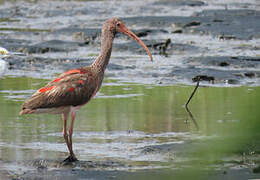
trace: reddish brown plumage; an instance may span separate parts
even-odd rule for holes
[[[98,83],[98,77],[89,66],[82,71],[81,69],[72,70],[71,70],[62,74],[56,79],[50,82],[45,86],[34,93],[31,98],[26,101],[23,105],[22,110],[29,109],[35,110],[41,108],[51,108],[65,106],[77,106],[82,105],[88,102],[97,88],[99,88]],[[22,113],[23,115],[23,110]]]
[[[83,105],[87,103],[91,98],[95,96],[101,85],[104,77],[104,72],[109,61],[112,49],[112,43],[116,33],[121,32],[134,39],[145,49],[152,60],[151,53],[141,40],[133,33],[129,30],[126,27],[118,18],[112,18],[106,21],[102,29],[102,34],[101,53],[93,63],[91,66],[74,69],[68,71],[62,74],[58,77],[34,93],[23,105],[20,114],[43,113],[48,113],[61,114],[64,121],[63,132],[64,138],[70,152],[70,156],[65,160],[71,161],[75,161],[76,159],[72,149],[72,143],[73,123],[76,115],[76,111]],[[67,134],[66,122],[69,114],[71,114],[71,124],[69,129],[69,133]]]
[[[42,93],[47,91],[51,91],[55,86],[52,86],[48,87],[44,87],[38,90],[39,93]]]

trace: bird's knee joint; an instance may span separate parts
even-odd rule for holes
[[[65,132],[63,132],[63,137],[66,138],[68,137],[68,134]]]
[[[72,130],[68,130],[70,131],[68,132],[71,137],[73,133],[73,131]]]

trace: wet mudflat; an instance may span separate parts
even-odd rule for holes
[[[192,78],[199,74],[213,76],[217,85],[259,85],[259,50],[259,31],[260,27],[258,19],[260,18],[259,3],[252,0],[246,2],[228,1],[230,2],[214,1],[165,1],[106,2],[100,1],[27,1],[2,1],[0,12],[0,34],[0,45],[11,51],[26,53],[24,57],[13,57],[7,58],[11,71],[6,74],[19,74],[29,71],[25,76],[37,76],[41,77],[44,72],[50,77],[55,73],[91,63],[98,54],[100,49],[100,29],[103,23],[108,17],[117,16],[126,22],[127,26],[137,34],[148,46],[152,50],[154,58],[154,64],[144,60],[145,52],[134,42],[119,34],[114,43],[113,56],[107,76],[117,78],[123,81],[153,84],[192,84]],[[134,78],[137,72],[140,78]]]
[[[1,169],[8,178],[21,179],[61,179],[82,178],[105,179],[109,178],[116,179],[127,177],[144,179],[144,178],[165,176],[166,178],[195,176],[207,179],[213,177],[217,179],[228,178],[252,178],[259,177],[257,170],[259,162],[259,125],[258,121],[259,113],[259,87],[235,87],[231,88],[211,87],[201,87],[189,106],[195,118],[195,122],[190,118],[183,106],[193,88],[189,86],[157,86],[133,84],[124,84],[114,81],[106,80],[102,89],[95,99],[87,105],[79,112],[75,126],[74,147],[80,161],[72,164],[65,164],[61,161],[67,156],[67,150],[62,135],[62,122],[59,116],[51,115],[18,116],[22,101],[31,94],[32,90],[44,84],[46,80],[27,78],[6,78],[1,80],[1,122],[0,135]],[[188,172],[189,176],[185,176]]]
[[[10,51],[24,53],[23,57],[16,55],[5,58],[9,67],[0,81],[0,179],[139,179],[174,179],[190,179],[196,177],[200,179],[259,179],[259,151],[260,147],[259,128],[260,70],[260,43],[259,2],[252,0],[246,1],[168,1],[164,1],[12,1],[0,1],[0,46],[6,48]],[[51,115],[43,115],[19,116],[20,106],[27,97],[59,73],[69,69],[91,64],[100,51],[100,29],[104,21],[110,16],[118,16],[145,42],[152,51],[155,61],[151,63],[143,50],[134,42],[121,35],[117,36],[114,43],[112,57],[106,73],[105,83],[95,99],[81,109],[76,120],[74,138],[75,152],[81,161],[71,164],[61,163],[68,153],[61,132],[63,126],[59,116]],[[196,121],[192,121],[183,107],[194,87],[194,77],[199,75],[205,78],[190,105],[190,109]]]

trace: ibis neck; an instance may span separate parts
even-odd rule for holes
[[[102,30],[101,47],[101,51],[99,55],[96,59],[91,66],[97,70],[99,72],[105,73],[104,72],[107,66],[108,65],[112,50],[112,46],[114,38],[114,34],[110,31],[108,31]]]

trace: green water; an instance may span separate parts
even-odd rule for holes
[[[153,142],[153,137],[155,135],[166,133],[188,133],[189,137],[184,139],[180,138],[187,147],[177,151],[177,156],[182,159],[181,163],[174,158],[170,158],[166,160],[167,167],[171,167],[177,164],[180,167],[192,166],[201,167],[218,166],[228,161],[222,160],[226,158],[232,158],[227,162],[247,164],[254,166],[260,162],[259,156],[260,150],[259,146],[260,128],[259,122],[260,112],[260,87],[200,87],[192,100],[190,104],[190,109],[196,120],[198,129],[183,107],[194,87],[190,86],[159,86],[132,84],[121,84],[112,80],[106,80],[99,94],[89,103],[80,110],[77,115],[74,130],[76,138],[78,133],[99,132],[141,132],[145,134],[149,134],[149,142]],[[23,77],[17,78],[6,77],[0,80],[0,158],[4,161],[17,161],[30,160],[40,158],[61,158],[65,156],[66,152],[64,141],[61,135],[62,127],[62,122],[58,115],[45,115],[47,114],[19,116],[20,107],[23,102],[33,91],[25,91],[39,88],[48,81]],[[117,140],[101,139],[94,139],[76,139],[76,143],[83,143],[87,141],[94,142],[104,147],[111,142],[117,142]],[[167,138],[163,136],[154,138],[154,140],[163,143],[169,143],[179,139],[174,137]],[[28,144],[40,142],[47,145],[44,150],[31,148]],[[131,139],[131,143],[139,144],[145,142],[149,145],[146,141],[147,137],[139,137]],[[77,155],[82,159],[88,159],[87,151],[79,150]],[[57,150],[53,150],[52,146],[57,146]],[[144,164],[149,165],[149,160]],[[193,137],[197,137],[195,141]]]

